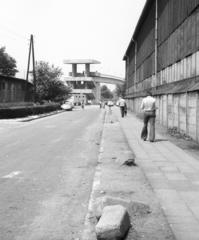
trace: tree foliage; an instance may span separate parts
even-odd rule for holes
[[[126,84],[124,83],[121,85],[117,84],[116,87],[115,92],[117,97],[118,96],[119,97],[120,96],[124,97],[125,95]]]
[[[15,76],[18,71],[16,68],[17,68],[16,61],[16,60],[6,53],[6,48],[5,46],[0,48],[0,74],[7,76]]]
[[[62,69],[53,65],[50,66],[48,62],[40,61],[37,63],[36,70],[36,95],[37,101],[46,100],[56,101],[60,101],[64,100],[68,98],[72,90],[71,88],[67,86],[64,82],[60,80],[60,78],[63,74]]]
[[[102,98],[108,99],[112,99],[113,97],[113,95],[111,91],[109,90],[111,89],[107,89],[109,88],[105,85],[102,85],[101,88],[101,94]]]

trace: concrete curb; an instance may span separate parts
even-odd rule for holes
[[[92,225],[91,224],[91,218],[92,220],[95,216],[93,215],[94,205],[94,195],[96,191],[97,191],[100,184],[101,176],[101,167],[99,163],[101,162],[101,155],[104,151],[104,125],[107,121],[107,109],[105,109],[105,117],[103,125],[102,136],[101,140],[100,145],[99,153],[97,162],[98,164],[96,168],[92,189],[91,196],[90,194],[90,199],[88,207],[88,212],[85,219],[84,226],[84,230],[83,230],[81,239],[84,240],[89,240],[93,239],[92,236],[94,233],[90,230]]]

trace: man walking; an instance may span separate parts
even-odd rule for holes
[[[119,101],[119,104],[121,113],[121,117],[124,117],[126,106],[126,101],[121,97]]]
[[[156,100],[157,99],[153,98],[151,92],[147,92],[147,96],[142,100],[141,109],[145,110],[144,111],[144,121],[143,119],[144,125],[141,134],[141,140],[142,138],[145,142],[146,141],[148,134],[148,122],[150,122],[150,127],[149,138],[150,142],[153,142],[155,138],[155,128],[156,106],[155,104]]]

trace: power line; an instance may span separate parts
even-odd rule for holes
[[[29,33],[23,29],[21,28],[20,28],[14,24],[12,23],[0,16],[0,18],[4,20],[10,24],[16,27],[22,31],[23,31],[30,35],[30,33]]]
[[[0,24],[0,28],[4,29],[5,31],[13,33],[18,36],[22,38],[27,40],[27,38],[9,29],[1,25]]]
[[[22,44],[28,45],[26,44],[29,44],[21,41],[8,36],[2,33],[0,33],[2,35],[13,40],[21,43]]]

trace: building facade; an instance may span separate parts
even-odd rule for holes
[[[27,101],[33,101],[34,95],[34,89],[33,84],[32,84],[28,82],[26,86],[26,80],[13,77],[11,77],[0,75],[0,102],[21,102],[25,101],[25,90],[27,86]]]
[[[123,59],[126,63],[126,97],[129,109],[137,113],[141,112],[140,106],[143,98],[148,90],[152,92],[156,99],[158,107],[157,114],[157,121],[162,124],[170,128],[174,127],[190,136],[197,141],[199,141],[199,49],[199,0],[147,0],[129,45],[126,51]]]

